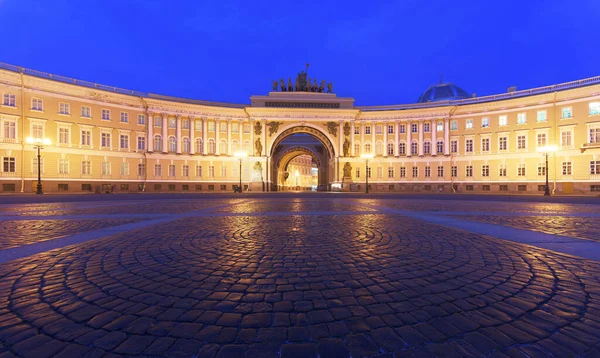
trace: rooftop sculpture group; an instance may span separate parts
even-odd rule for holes
[[[308,75],[307,70],[308,72],[309,63],[306,66],[306,71],[302,71],[298,74],[294,83],[292,85],[291,76],[288,80],[287,85],[282,77],[279,81],[275,80],[272,81],[272,91],[275,92],[279,91],[282,92],[308,92],[329,93],[333,93],[332,88],[332,84],[331,82],[327,84],[325,80],[322,80],[319,85],[315,77],[311,85],[311,78],[306,75]]]

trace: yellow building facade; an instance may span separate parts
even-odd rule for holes
[[[44,192],[106,192],[115,187],[118,192],[165,192],[232,191],[242,177],[244,190],[261,191],[284,190],[284,170],[297,156],[308,155],[318,164],[318,190],[363,191],[367,173],[371,192],[541,193],[545,186],[546,170],[545,155],[537,149],[554,145],[557,149],[548,155],[548,173],[551,191],[556,194],[600,195],[600,77],[540,88],[490,96],[392,106],[354,106],[354,100],[329,93],[297,92],[272,92],[264,96],[252,96],[250,104],[231,104],[182,99],[120,89],[3,64],[0,68],[0,157],[2,161],[0,176],[1,192],[35,192],[37,181],[37,150],[26,138],[47,138],[51,143],[40,149],[40,166]],[[285,147],[285,139],[298,134],[310,135],[322,144],[307,148]],[[368,173],[362,154],[372,154]],[[238,152],[247,153],[239,170]]]

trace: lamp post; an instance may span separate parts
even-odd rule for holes
[[[298,170],[295,170],[295,174],[294,175],[296,179],[296,190],[299,190],[298,184],[298,180],[299,176],[300,175]]]
[[[361,158],[365,159],[366,163],[366,171],[365,175],[366,179],[366,186],[365,193],[368,194],[369,192],[369,186],[368,182],[369,174],[369,159],[371,159],[374,157],[373,154],[369,153],[364,153],[366,154],[361,154]]]
[[[543,153],[545,156],[545,185],[544,196],[550,196],[549,183],[548,157],[549,153],[554,152],[558,149],[556,145],[545,145],[547,146],[539,147],[538,146],[537,151]]]
[[[48,145],[51,143],[49,139],[45,138],[38,138],[28,137],[25,141],[29,144],[33,144],[35,149],[37,149],[37,163],[38,181],[37,185],[36,194],[43,194],[42,186],[41,181],[41,155],[40,151],[43,149],[43,145]]]
[[[239,189],[241,194],[243,192],[242,187],[242,163],[243,159],[247,157],[247,153],[245,152],[237,152],[233,155],[239,159]]]

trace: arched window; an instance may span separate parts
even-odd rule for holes
[[[356,156],[360,156],[361,152],[360,147],[361,147],[359,142],[355,142],[354,147],[354,155]]]
[[[417,155],[418,153],[418,141],[414,140],[413,140],[411,144],[411,154],[413,155]]]
[[[235,153],[240,151],[239,144],[237,140],[233,140],[232,143],[232,153],[236,154]]]
[[[394,154],[394,143],[392,142],[388,142],[387,147],[387,155],[389,156],[393,156]]]
[[[366,142],[365,145],[365,153],[368,154],[372,153],[371,147],[371,143],[370,142]]]
[[[213,140],[212,138],[208,140],[208,154],[213,155],[216,153],[216,148],[214,138]]]
[[[169,152],[175,152],[177,144],[176,139],[174,136],[170,136],[169,139]]]
[[[155,135],[154,138],[154,150],[157,151],[162,151],[162,139],[161,135]]]
[[[226,155],[228,154],[227,147],[227,141],[225,139],[221,139],[223,140],[220,140],[220,144],[219,149],[220,155]]]
[[[245,140],[243,143],[243,151],[247,153],[248,155],[252,155],[252,153],[250,143],[248,140]]]
[[[185,137],[184,137],[182,141],[183,151],[185,153],[189,153],[190,151],[190,142],[189,138]]]
[[[424,154],[431,154],[431,145],[430,141],[425,141],[424,144]]]
[[[203,154],[203,143],[201,138],[196,138],[195,143],[195,152],[198,154]]]
[[[381,141],[377,141],[376,144],[376,155],[378,156],[382,156],[383,154],[383,145]]]
[[[406,155],[406,144],[405,142],[401,142],[400,144],[399,142],[399,155]]]
[[[442,139],[438,139],[437,142],[437,154],[443,154],[444,152],[444,141]]]

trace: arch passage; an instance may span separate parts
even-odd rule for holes
[[[291,135],[303,133],[310,134],[318,140],[325,146],[328,151],[329,157],[331,158],[335,157],[335,148],[329,139],[324,133],[317,129],[307,126],[301,126],[303,125],[285,129],[287,130],[282,131],[273,142],[271,146],[270,156],[273,157],[276,149],[283,140]]]

